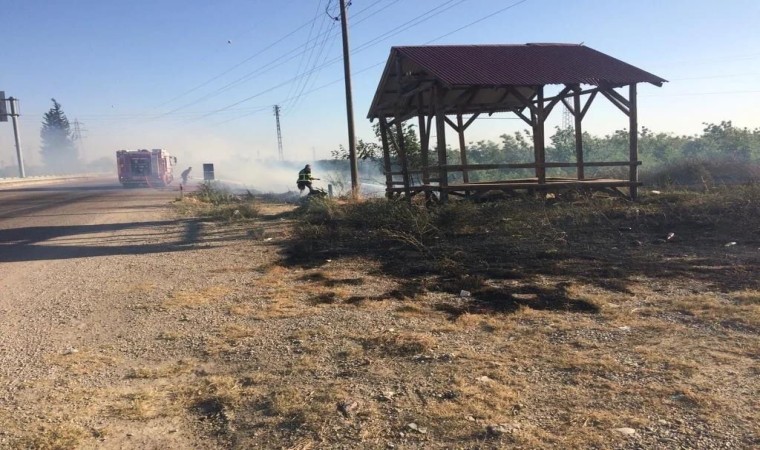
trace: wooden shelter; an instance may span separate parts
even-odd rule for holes
[[[638,116],[636,96],[637,84],[645,81],[660,87],[666,80],[583,45],[567,44],[527,44],[523,45],[476,45],[393,47],[368,114],[370,120],[379,119],[384,156],[387,196],[403,195],[411,196],[424,191],[429,197],[438,194],[443,202],[451,195],[481,195],[489,191],[558,191],[568,189],[628,189],[629,197],[635,200],[638,186]],[[531,126],[535,161],[521,164],[468,164],[465,130],[482,114],[512,113]],[[584,161],[582,122],[594,100],[601,94],[629,118],[629,157],[627,161]],[[546,160],[545,143],[545,125],[547,117],[560,102],[574,115],[575,147],[575,162],[551,162]],[[411,167],[404,144],[403,123],[415,117],[418,121],[421,149],[421,167]],[[493,169],[535,169],[535,177],[470,182],[470,174],[476,171]],[[595,179],[586,177],[584,168],[628,166],[628,179]],[[461,164],[451,165],[447,160],[446,125],[457,133]],[[577,176],[570,178],[547,178],[546,168],[575,167]],[[429,142],[435,118],[435,151],[432,156]],[[549,85],[557,85],[560,92],[547,97],[544,89]],[[391,166],[391,143],[397,150],[397,169]],[[450,175],[460,173],[455,183]],[[627,88],[627,92],[618,92],[618,88]]]

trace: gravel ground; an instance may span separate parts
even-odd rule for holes
[[[556,277],[502,281],[501,289],[518,288],[526,282],[547,287],[568,286],[568,295],[597,305],[601,311],[595,314],[525,308],[509,314],[468,313],[468,299],[436,291],[403,292],[408,283],[426,284],[422,279],[397,280],[386,275],[378,262],[354,257],[326,259],[316,267],[286,266],[281,251],[292,237],[289,205],[264,205],[260,220],[229,223],[179,218],[170,204],[174,191],[121,190],[87,185],[76,189],[44,192],[46,199],[28,198],[33,192],[0,192],[0,313],[3,317],[0,345],[0,448],[717,448],[750,448],[758,444],[758,336],[756,308],[742,321],[731,320],[734,304],[756,305],[758,290],[727,294],[693,280],[673,280],[666,284],[643,278],[622,294]],[[705,320],[701,310],[685,311],[678,302],[697,302],[727,320]]]
[[[177,219],[168,203],[176,196],[172,191],[126,190],[99,182],[0,190],[0,290],[0,315],[3,319],[0,348],[0,446],[67,446],[67,439],[79,439],[82,429],[96,436],[103,423],[112,422],[92,399],[92,392],[120,387],[124,382],[124,368],[166,358],[166,351],[157,339],[157,325],[146,321],[137,305],[143,288],[163,292],[181,288],[188,254],[213,243],[201,244],[195,241],[195,224]],[[199,441],[190,430],[185,433],[167,433],[183,424],[167,420],[144,427],[131,423],[114,423],[110,446],[157,447],[169,442],[171,447],[195,447]]]

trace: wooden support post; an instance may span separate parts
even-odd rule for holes
[[[440,85],[436,85],[433,92],[434,96],[436,123],[437,146],[439,173],[440,201],[446,202],[448,198],[448,191],[445,189],[448,185],[448,173],[446,167],[447,163],[446,146],[446,139],[445,135],[446,131],[445,115],[443,102],[445,93],[441,88]]]
[[[629,189],[629,195],[632,200],[636,200],[637,196],[637,187],[634,183],[638,183],[638,134],[637,111],[637,94],[636,83],[632,83],[629,87],[629,102],[630,106],[629,113],[629,142],[630,164],[629,181],[632,183]]]
[[[429,131],[428,126],[426,126],[425,116],[423,112],[423,93],[417,94],[418,102],[417,108],[419,116],[418,117],[419,131],[421,148],[422,166],[422,180],[424,185],[429,184],[430,177],[428,168],[429,164]]]
[[[580,87],[574,93],[573,97],[574,105],[573,109],[574,121],[575,143],[577,170],[577,177],[579,181],[585,179],[583,146],[582,131],[582,122],[583,116],[581,110]]]
[[[464,168],[463,169],[463,183],[469,183],[469,176],[467,168],[468,163],[467,160],[467,152],[464,133],[465,127],[463,122],[463,118],[461,112],[457,116],[457,130],[459,139],[460,151],[460,156],[461,164]]]
[[[388,126],[385,117],[379,117],[379,122],[381,134],[381,139],[383,150],[383,160],[386,179],[386,197],[390,198],[392,196],[393,180],[390,153],[390,146],[388,140]]]
[[[536,112],[533,116],[534,120],[534,125],[533,129],[534,133],[534,151],[536,167],[536,175],[539,184],[545,184],[546,179],[545,158],[545,149],[544,126],[545,117],[544,114],[544,97],[543,86],[537,86],[536,90],[537,96]]]
[[[396,124],[397,140],[396,140],[399,157],[401,161],[402,175],[403,179],[404,191],[407,201],[411,202],[410,187],[410,178],[407,154],[406,150],[403,126],[402,121],[397,121]]]

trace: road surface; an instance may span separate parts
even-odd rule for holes
[[[28,265],[32,262],[120,254],[147,253],[166,250],[166,245],[152,245],[144,240],[164,225],[176,225],[176,220],[166,219],[167,206],[178,194],[171,187],[164,190],[140,189],[124,189],[119,184],[107,179],[93,180],[0,188],[0,263],[4,264],[0,272],[15,271],[21,268],[18,264],[9,266],[3,263],[16,263]],[[131,242],[133,237],[142,237],[137,241]]]
[[[109,178],[0,188],[0,369],[0,447],[52,445],[78,404],[74,394],[101,385],[108,377],[118,380],[115,361],[130,358],[141,349],[136,337],[140,318],[125,307],[134,287],[154,283],[171,287],[171,272],[176,265],[172,260],[176,254],[191,249],[196,238],[197,224],[177,218],[170,205],[179,193],[174,189],[125,189]],[[13,441],[20,436],[36,440],[48,425],[55,435],[47,444],[34,441]],[[96,427],[98,419],[92,416],[89,426]],[[140,443],[138,434],[131,444]],[[175,439],[172,444],[185,445]]]

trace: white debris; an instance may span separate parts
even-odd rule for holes
[[[632,435],[636,434],[636,430],[632,428],[627,427],[623,427],[621,428],[617,428],[612,431],[628,436],[632,436]]]

